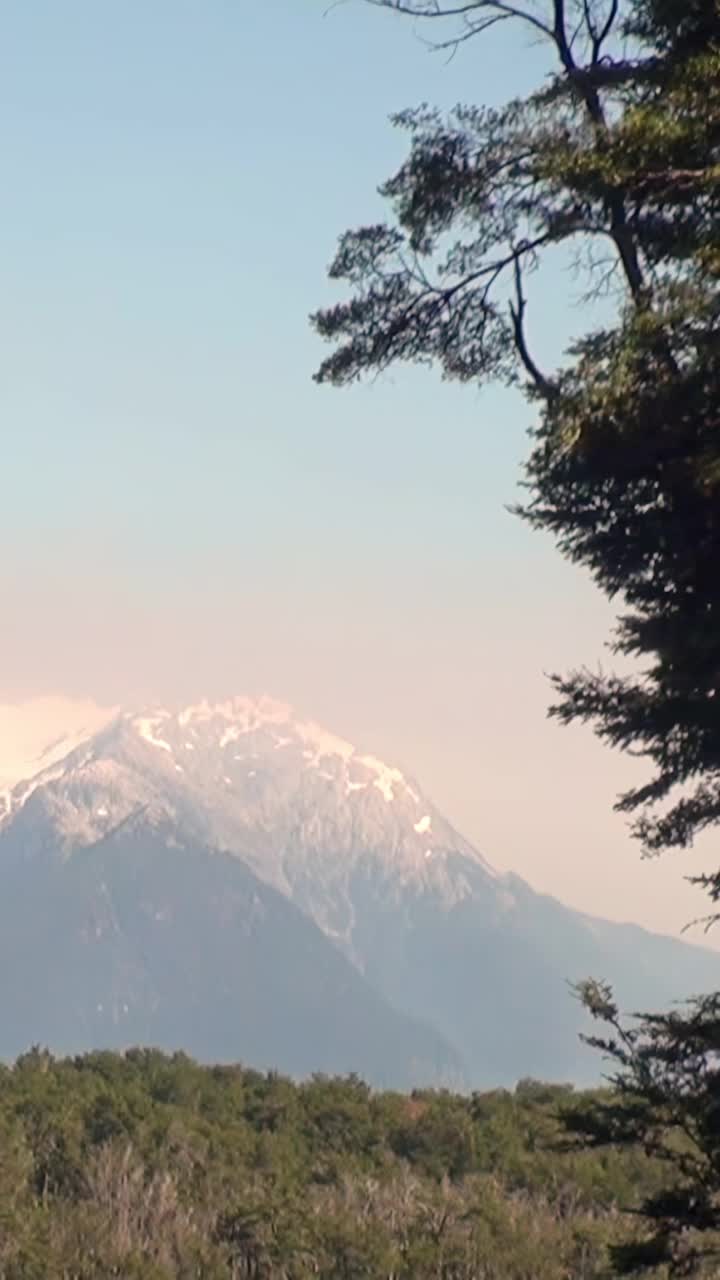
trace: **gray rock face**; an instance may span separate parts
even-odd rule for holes
[[[299,985],[309,999],[320,980],[317,967],[332,970],[337,981],[324,1000],[329,1022],[340,1016],[340,989],[351,980],[354,1001],[364,1000],[365,1048],[346,1065],[384,1079],[431,1083],[460,1077],[472,1087],[511,1082],[524,1074],[584,1081],[598,1076],[598,1060],[577,1041],[583,1017],[566,983],[591,974],[613,981],[624,1007],[650,1008],[719,984],[720,956],[636,929],[591,919],[533,891],[515,876],[502,876],[447,822],[413,779],[270,700],[235,698],[225,703],[125,714],[63,759],[6,794],[0,829],[0,890],[4,904],[21,883],[27,898],[29,942],[45,952],[30,905],[53,888],[67,905],[70,935],[88,927],[77,903],[98,899],[98,868],[108,860],[114,888],[132,865],[134,889],[123,917],[123,945],[113,951],[103,981],[114,991],[118,973],[134,974],[129,1008],[143,1008],[135,1038],[188,1048],[203,1058],[231,1055],[260,1063],[277,1051],[276,1066],[294,1071],[346,1059],[326,1053],[329,1032],[306,1034],[286,1009],[298,1004],[296,948],[303,930],[310,931],[317,953]],[[189,999],[195,965],[174,963],[161,981],[138,956],[156,954],[137,921],[153,940],[163,936],[165,909],[184,922],[172,935],[179,956],[216,954],[197,944],[221,919],[224,882],[233,907],[224,963],[237,974],[247,920],[255,920],[253,962],[257,975],[276,974],[267,998],[289,1030],[285,1041],[266,1039],[257,1031],[221,1043],[196,1011],[212,1000],[211,970],[203,970],[206,996]],[[144,882],[156,884],[160,869],[167,900],[154,924],[143,917]],[[382,1045],[381,1022],[392,1018],[413,1043],[404,1056]],[[196,907],[174,905],[176,870],[191,865]],[[253,884],[266,913],[258,925],[247,894],[232,897],[237,876]],[[84,1042],[109,1033],[107,1021],[89,1019]],[[91,998],[105,1009],[107,998],[98,986]],[[247,988],[220,983],[224,996]],[[212,908],[202,886],[215,885]],[[170,845],[159,839],[157,832],[173,832]],[[73,983],[66,982],[66,1002],[72,999]]]
[[[119,1049],[138,1044],[188,1052],[205,1061],[237,1061],[302,1077],[316,1071],[345,1074],[354,1070],[379,1086],[409,1088],[423,1081],[456,1082],[462,1077],[459,1057],[436,1031],[395,1010],[285,897],[260,881],[241,861],[187,841],[165,823],[129,820],[93,845],[39,865],[21,861],[3,871],[0,904],[0,1055],[10,1058],[37,1042],[68,1053],[98,1047]]]

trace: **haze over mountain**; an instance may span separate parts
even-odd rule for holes
[[[515,875],[502,875],[447,821],[413,778],[270,699],[233,698],[224,703],[124,713],[31,777],[6,788],[0,799],[1,1052],[13,1055],[39,1039],[61,1049],[144,1042],[301,1073],[314,1069],[359,1071],[381,1084],[460,1082],[474,1086],[511,1082],[524,1074],[585,1081],[597,1077],[599,1061],[577,1041],[583,1016],[566,983],[592,974],[612,981],[624,1008],[651,1008],[719,984],[720,956],[707,950],[583,915],[535,892]]]
[[[56,696],[34,698],[20,703],[0,703],[0,789],[6,789],[22,779],[32,775],[68,753],[72,748],[105,725],[118,713],[119,708],[104,708],[89,699],[77,700]]]

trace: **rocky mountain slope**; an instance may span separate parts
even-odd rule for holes
[[[0,904],[0,1056],[13,1057],[32,1044],[48,1044],[57,1052],[148,1044],[171,1051],[180,1048],[205,1061],[242,1061],[266,1069],[279,1067],[294,1075],[357,1072],[381,1085],[406,1089],[426,1079],[450,1082],[461,1077],[460,1059],[439,1034],[392,1008],[292,903],[261,881],[239,860],[188,841],[167,823],[129,818],[92,846],[75,850],[69,859],[48,859],[40,875],[35,864],[21,860],[3,871]]]
[[[118,1043],[124,1037],[191,1046],[200,1057],[227,1056],[266,1062],[294,1071],[348,1059],[328,1050],[328,1026],[363,999],[364,1055],[357,1049],[350,1063],[378,1081],[456,1077],[474,1086],[511,1081],[524,1074],[584,1081],[597,1076],[598,1062],[577,1040],[583,1017],[566,983],[591,974],[611,980],[624,1007],[652,1007],[720,984],[720,955],[635,929],[592,919],[534,892],[515,876],[500,876],[436,809],[415,780],[270,700],[237,698],[224,703],[125,714],[48,768],[8,790],[0,800],[0,890],[3,906],[24,895],[25,922],[12,947],[38,954],[64,978],[54,1035],[60,1035],[83,966],[93,969],[92,999],[104,1017],[84,1013],[83,1043]],[[248,969],[257,987],[274,974],[262,1002],[287,1029],[285,1039],[264,1035],[250,1013]],[[110,918],[123,919],[113,948],[90,939],[104,894]],[[51,932],[32,903],[63,901],[63,943]],[[379,1026],[394,1016],[396,1038],[405,1017],[408,1053],[398,1056]],[[182,923],[162,961],[153,959],[165,931],[163,911]],[[287,1011],[311,1007],[321,989],[326,1029]],[[5,1016],[13,984],[0,986],[0,1022],[29,1034],[29,1024]],[[223,1006],[229,1015],[225,1040],[210,1034]],[[263,926],[253,925],[253,893],[266,903]],[[309,947],[312,931],[314,962],[298,969],[298,948]],[[104,1008],[129,1007],[110,1029]],[[319,971],[334,974],[335,985],[322,987]],[[25,1047],[10,1033],[5,1052]],[[219,929],[225,951],[209,945]],[[34,1039],[47,1039],[36,1018]]]

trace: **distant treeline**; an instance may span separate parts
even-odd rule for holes
[[[85,1279],[114,1276],[152,1280],[230,1277],[339,1280],[360,1277],[448,1280],[549,1280],[607,1275],[607,1245],[623,1239],[626,1209],[657,1183],[659,1172],[641,1155],[558,1150],[562,1113],[585,1099],[567,1087],[524,1082],[513,1092],[499,1091],[464,1097],[443,1092],[373,1093],[358,1079],[315,1078],[302,1084],[238,1067],[201,1067],[186,1057],[144,1050],[57,1060],[35,1049],[10,1068],[0,1068],[0,1273],[5,1280]]]

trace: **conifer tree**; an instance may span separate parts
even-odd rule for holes
[[[545,39],[552,60],[542,88],[499,109],[461,104],[447,117],[425,107],[400,113],[394,123],[409,134],[408,158],[383,188],[392,219],[343,234],[329,275],[350,287],[350,299],[315,313],[314,326],[334,346],[315,378],[340,386],[403,361],[436,363],[447,379],[520,382],[536,407],[525,517],[554,534],[563,553],[589,569],[604,592],[622,606],[613,642],[617,652],[637,660],[638,675],[628,678],[582,671],[558,678],[554,714],[562,720],[586,720],[609,743],[648,757],[654,771],[646,784],[623,795],[618,807],[635,813],[634,831],[650,852],[685,844],[720,815],[720,499],[719,381],[720,363],[720,15],[716,0],[532,0],[524,5],[495,0],[374,0],[379,7],[412,14],[443,30],[446,42],[478,40],[495,23],[517,21]],[[577,251],[590,290],[617,289],[616,323],[600,331],[578,332],[560,369],[543,370],[534,354],[527,282],[545,253],[560,246]]]
[[[382,189],[392,212],[389,222],[344,234],[329,274],[349,286],[350,298],[313,316],[316,328],[334,347],[315,377],[340,386],[401,361],[435,363],[448,379],[521,383],[535,411],[523,514],[536,528],[552,531],[563,554],[586,568],[619,610],[612,647],[635,665],[633,676],[578,671],[556,677],[553,714],[564,722],[585,721],[609,744],[647,759],[652,774],[618,801],[647,853],[685,846],[720,819],[720,4],[709,0],[369,0],[426,23],[447,46],[475,42],[497,24],[520,23],[545,40],[551,64],[543,87],[499,109],[461,104],[447,117],[426,108],[405,111],[394,122],[409,134],[408,158]],[[661,1269],[686,1276],[716,1266],[720,1239],[720,996],[697,997],[684,1008],[623,1022],[608,988],[588,980],[578,994],[606,1032],[590,1041],[613,1064],[613,1096],[572,1112],[570,1134],[586,1145],[642,1148],[667,1168],[666,1190],[649,1192],[641,1204],[638,1235],[613,1253],[619,1272]],[[612,325],[577,333],[559,369],[543,369],[534,353],[528,281],[545,253],[556,248],[576,249],[589,292],[612,288],[618,303]],[[720,899],[720,867],[700,879],[715,905]]]

